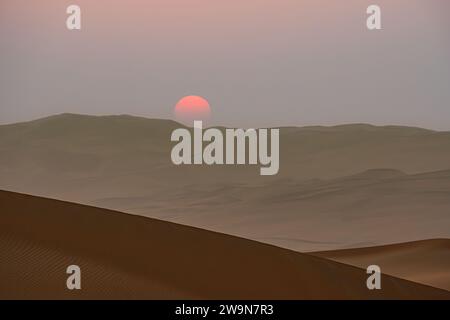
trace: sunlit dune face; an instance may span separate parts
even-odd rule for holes
[[[201,120],[205,122],[209,120],[211,112],[210,106],[207,100],[202,97],[198,96],[186,96],[179,100],[175,107],[175,114],[176,120],[187,125],[193,125],[193,120]]]

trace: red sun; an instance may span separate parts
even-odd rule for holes
[[[210,106],[207,100],[202,97],[198,96],[186,96],[179,100],[175,107],[175,114],[176,120],[189,125],[193,125],[193,121],[198,120],[205,121],[209,120],[211,112]]]

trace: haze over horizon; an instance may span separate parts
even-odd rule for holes
[[[131,117],[151,120],[172,121],[186,127],[193,127],[193,124],[191,125],[183,123],[176,119],[170,118],[157,118],[139,115],[127,114],[128,113],[116,114],[96,114],[82,113],[62,112],[64,113],[53,114],[45,116],[14,122],[0,123],[0,126],[6,126],[42,120],[54,117],[73,116],[101,118],[116,117]],[[266,126],[254,127],[252,128],[271,128],[275,127],[280,128],[297,128],[320,127],[328,128],[350,126],[348,127],[356,126],[354,127],[360,126],[387,127],[392,127],[415,128],[445,133],[450,131],[450,130],[442,130],[410,125],[398,124],[376,124],[360,122],[349,123],[343,122],[345,123],[327,124],[319,124],[297,125]],[[204,129],[212,127],[234,128],[235,126],[229,125],[229,126],[217,124],[203,126]]]
[[[151,0],[110,1],[106,4],[84,0],[76,1],[82,10],[82,31],[68,31],[65,27],[66,9],[73,1],[44,0],[34,3],[21,0],[3,0],[0,4],[0,48],[2,52],[0,59],[0,124],[13,123],[64,113],[100,115],[127,114],[151,118],[174,119],[173,110],[178,100],[186,95],[200,95],[208,100],[212,109],[211,125],[252,127],[277,126],[332,125],[351,123],[368,123],[376,125],[404,125],[440,130],[450,130],[450,39],[450,27],[444,13],[449,11],[450,3],[444,0],[376,1],[382,10],[382,31],[368,31],[365,26],[366,7],[374,1],[347,0],[341,3],[326,1],[257,0],[217,2],[196,0],[186,3],[181,0]]]

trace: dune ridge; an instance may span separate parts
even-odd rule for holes
[[[397,277],[443,289],[450,290],[450,239],[432,239],[381,246],[329,251],[312,253],[313,255],[323,257],[355,266],[364,267],[371,264],[375,264],[379,265],[383,272]]]
[[[23,298],[34,299],[56,298],[61,299],[115,298],[134,299],[156,298],[254,299],[450,299],[450,292],[387,276],[383,276],[383,290],[370,291],[365,286],[366,275],[365,270],[324,259],[252,241],[181,225],[102,209],[4,191],[0,191],[0,279],[0,298],[7,299]],[[74,292],[65,289],[65,268],[70,264],[79,264],[82,271],[82,290]]]

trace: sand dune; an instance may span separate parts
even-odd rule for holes
[[[378,264],[383,272],[401,278],[448,290],[450,291],[450,239],[437,239],[435,240],[428,240],[382,246],[332,251],[313,253],[314,255],[357,266],[366,267],[371,264]]]
[[[243,239],[152,219],[58,201],[2,191],[0,195],[0,279],[0,298],[29,298],[33,299],[52,298],[184,298],[263,299],[267,298],[304,299],[316,298],[327,299],[377,299],[381,298],[416,299],[450,299],[450,293],[445,291],[388,276],[383,277],[383,290],[371,291],[365,287],[365,270],[323,259]],[[65,289],[66,274],[64,269],[71,264],[79,264],[82,271],[82,290],[74,292]]]
[[[379,245],[425,239],[450,237],[450,149],[450,133],[409,127],[389,126],[381,127],[359,124],[330,127],[280,128],[280,173],[272,177],[259,176],[259,166],[174,166],[170,160],[170,133],[180,124],[167,120],[156,120],[127,116],[89,116],[65,114],[23,123],[0,126],[0,189],[37,195],[80,203],[161,219],[248,238],[304,252],[330,250]]]
[[[238,168],[226,166],[214,166],[204,175],[204,169],[196,167],[176,167],[170,163],[170,135],[173,129],[183,126],[173,121],[150,119],[128,116],[90,116],[70,114],[63,114],[24,123],[0,125],[0,163],[2,167],[15,171],[15,178],[20,177],[20,169],[35,169],[28,174],[43,174],[48,170],[68,178],[81,173],[98,178],[111,178],[112,173],[130,176],[137,173],[144,175],[146,179],[159,177],[174,178],[182,171],[185,175],[185,180],[198,179],[205,182],[212,181],[250,182],[260,182],[282,178],[305,180],[310,179],[330,179],[353,174],[376,168],[389,168],[399,170],[409,174],[450,169],[450,132],[438,132],[419,128],[395,126],[376,126],[361,124],[354,124],[329,127],[285,127],[280,129],[280,158],[282,162],[279,174],[272,179],[258,176],[259,166],[242,166]],[[8,178],[7,172],[2,172],[2,178]],[[23,179],[32,181],[31,177],[23,175]],[[166,174],[176,168],[173,176]],[[4,185],[14,181],[3,181]],[[136,183],[144,183],[138,179]]]
[[[244,237],[303,252],[329,250],[380,245],[432,238],[450,238],[450,184],[450,171],[444,171],[412,175],[408,175],[396,170],[372,170],[342,178],[301,182],[289,180],[280,180],[265,184],[228,184],[204,185],[195,183],[183,190],[162,189],[159,193],[154,191],[151,196],[110,198],[94,201],[95,205],[154,217]]]

